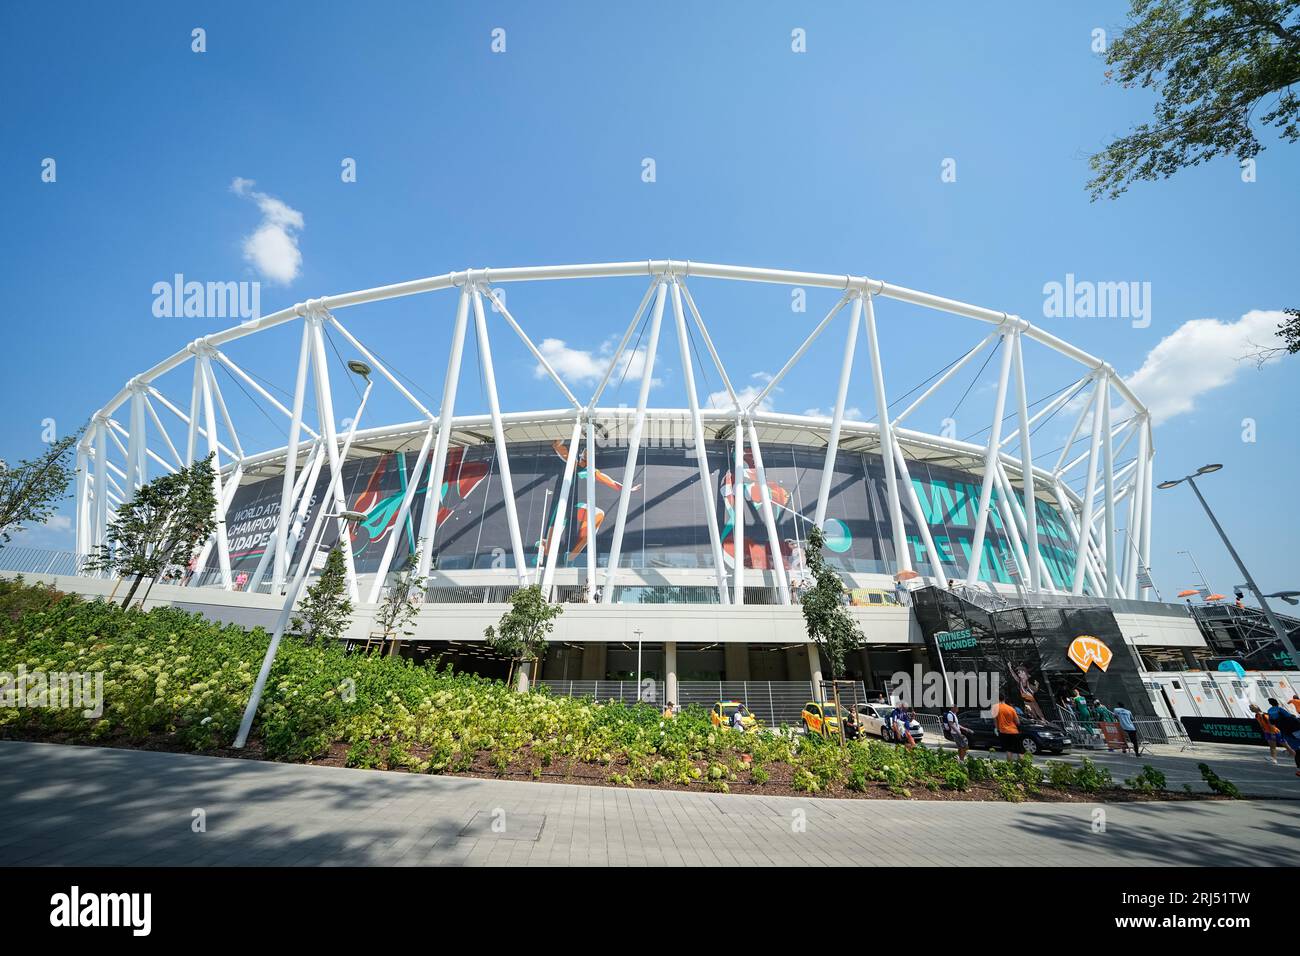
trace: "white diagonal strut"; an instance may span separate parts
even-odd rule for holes
[[[654,361],[658,343],[667,291],[666,283],[661,279],[657,283],[648,344],[634,421],[628,440],[628,451],[621,483],[615,524],[608,557],[604,588],[601,595],[601,603],[612,603],[628,509],[640,442],[653,375]],[[588,467],[594,466],[589,460]]]
[[[697,460],[704,511],[714,563],[717,586],[721,603],[727,604],[729,600],[725,560],[717,520],[715,502],[703,425],[701,419],[687,329],[685,322],[679,282],[673,281],[671,285],[672,302],[681,359],[684,384],[687,395],[691,419],[694,451]]]

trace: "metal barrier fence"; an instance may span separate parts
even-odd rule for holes
[[[1134,718],[1134,724],[1137,729],[1140,747],[1151,744],[1190,746],[1191,742],[1181,721],[1170,718]],[[1098,720],[1085,725],[1076,719],[1059,722],[1069,732],[1077,748],[1087,748],[1090,742],[1095,749],[1104,749],[1105,745],[1097,726]]]
[[[677,699],[672,702],[680,708],[694,704],[708,708],[718,701],[740,701],[761,721],[770,727],[800,724],[800,715],[806,703],[813,699],[812,681],[678,681]],[[589,697],[602,701],[613,699],[629,704],[637,700],[637,683],[632,681],[557,680],[544,679],[537,682],[549,688],[552,693],[566,696]],[[667,701],[665,684],[661,681],[646,681],[646,690],[653,688],[653,703],[662,707]],[[853,692],[840,688],[841,703],[847,707]],[[858,701],[863,702],[867,699],[864,684],[857,681]],[[642,700],[650,700],[648,694],[643,693]]]
[[[49,550],[29,547],[2,547],[0,551],[0,571],[8,572],[73,576],[98,576],[98,573],[85,571],[84,566],[90,555],[68,551]]]

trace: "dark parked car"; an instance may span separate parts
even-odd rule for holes
[[[1021,716],[1022,748],[1025,753],[1062,753],[1074,743],[1066,732],[1057,725]],[[997,749],[998,741],[994,720],[990,717],[983,717],[976,711],[969,711],[958,714],[959,722],[970,731],[970,749],[975,750],[986,750]]]

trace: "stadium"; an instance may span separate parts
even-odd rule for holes
[[[503,677],[510,668],[482,643],[513,589],[534,584],[565,607],[535,678],[562,692],[687,701],[735,696],[774,721],[820,690],[821,665],[798,608],[809,528],[823,528],[828,561],[841,573],[866,646],[847,663],[847,676],[873,691],[915,665],[944,667],[944,635],[971,629],[973,649],[950,650],[947,668],[1035,673],[1043,706],[1078,686],[1130,701],[1149,718],[1171,718],[1184,704],[1159,691],[1154,673],[1201,669],[1211,651],[1184,605],[1160,601],[1149,576],[1154,450],[1150,414],[1108,363],[1015,315],[860,276],[664,260],[602,264],[475,269],[311,300],[201,338],[137,375],[95,414],[77,450],[76,562],[105,542],[116,508],[147,480],[211,453],[217,464],[218,530],[178,583],[158,586],[151,597],[243,623],[269,623],[296,581],[311,575],[332,545],[342,545],[355,612],[350,640],[367,641],[384,590],[410,563],[427,584],[417,626],[401,652]],[[786,286],[792,295],[825,296],[831,307],[794,316],[802,341],[773,374],[728,368],[726,344],[708,319],[730,293],[756,284]],[[595,388],[580,395],[556,368],[523,303],[538,286],[572,288],[575,302],[605,298],[593,316],[622,311]],[[383,358],[342,317],[349,309],[416,296],[426,300],[444,373],[439,396]],[[957,342],[953,359],[922,382],[894,381],[881,330],[904,314],[913,343]],[[493,354],[507,343],[523,349],[556,398],[552,408],[503,409]],[[797,415],[773,410],[771,399],[819,341],[838,363],[820,368],[826,408]],[[918,422],[938,420],[937,396],[984,394],[992,410],[972,435],[922,430]],[[1067,652],[1080,636],[1096,637],[1115,653],[1110,668],[1084,667]],[[256,448],[240,428],[255,413],[278,424],[285,441]],[[472,342],[486,413],[456,411],[471,376],[466,345]],[[264,355],[273,347],[287,375],[276,382],[249,371],[241,355]],[[410,414],[375,423],[366,411],[381,388]],[[1224,696],[1207,686],[1184,706],[1203,713]],[[602,401],[631,377],[636,405]],[[1059,449],[1042,429],[1051,422],[1069,434]],[[677,363],[669,385],[655,377],[665,358]],[[86,582],[86,575],[52,561],[49,571]],[[704,400],[700,384],[722,386]],[[701,311],[704,287],[716,305]]]

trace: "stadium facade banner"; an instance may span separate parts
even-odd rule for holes
[[[643,447],[634,476],[623,548],[623,567],[638,569],[710,568],[712,557],[694,447]],[[450,449],[443,475],[439,527],[433,549],[434,567],[442,571],[513,568],[514,563],[494,445]],[[836,456],[825,525],[829,562],[840,571],[892,573],[896,565],[883,471],[879,455],[841,451]],[[389,534],[401,535],[392,569],[399,570],[415,548],[429,486],[422,480],[407,518],[399,529],[395,523],[415,462],[414,451],[348,460],[342,471],[347,507],[367,515],[353,531],[352,545],[358,574],[378,569]],[[909,463],[914,488],[944,570],[953,578],[965,576],[973,540],[981,479],[961,471],[917,461]],[[764,444],[763,456],[782,558],[788,568],[800,569],[821,480],[825,452],[806,445]],[[763,571],[772,565],[755,470],[748,454],[739,483],[733,474],[734,448],[729,442],[706,443],[711,492],[715,497],[726,562],[735,563],[735,522],[744,521],[744,566]],[[527,563],[535,568],[551,528],[568,450],[564,441],[511,443],[508,452]],[[230,510],[231,562],[233,571],[253,571],[274,532],[283,484],[278,477],[241,485]],[[1058,510],[1044,501],[1036,502],[1041,556],[1056,587],[1069,587],[1075,553]],[[614,448],[598,455],[593,513],[597,537],[610,535],[623,479],[624,451]],[[586,455],[581,448],[560,553],[559,567],[586,567]],[[1008,567],[1009,545],[997,509],[990,512],[981,580],[1011,583]],[[913,514],[904,509],[905,535],[913,566],[929,574],[929,559]],[[316,481],[300,542],[305,540],[327,491],[327,467]],[[323,546],[334,544],[334,528],[323,533]]]

